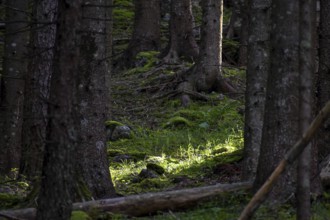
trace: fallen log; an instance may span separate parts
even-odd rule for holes
[[[130,216],[142,216],[154,213],[158,211],[176,210],[188,207],[195,204],[204,199],[219,195],[223,193],[249,189],[252,187],[252,183],[246,182],[241,183],[227,184],[219,184],[208,186],[180,190],[134,195],[123,197],[114,198],[91,201],[80,203],[75,203],[73,206],[73,210],[81,210],[87,212],[92,209],[96,209],[102,212],[108,212],[122,214]],[[0,218],[5,216],[9,219],[17,219],[34,220],[36,216],[36,208],[28,208],[26,209],[0,211]]]

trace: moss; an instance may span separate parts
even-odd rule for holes
[[[189,119],[189,120],[198,121],[204,118],[205,117],[205,113],[201,111],[189,109],[182,109],[174,113],[174,116],[178,116]]]
[[[86,212],[80,211],[72,211],[70,220],[92,220],[92,219]]]
[[[156,56],[160,53],[157,51],[144,51],[139,53],[136,56],[136,60],[140,60],[144,63],[142,67],[139,67],[133,68],[129,70],[124,74],[126,75],[130,75],[135,74],[148,72],[151,68],[155,66],[155,65],[159,60]]]
[[[165,128],[176,127],[184,127],[188,126],[189,127],[193,126],[193,123],[187,119],[183,117],[179,116],[177,116],[170,118],[164,125],[163,127]]]
[[[5,209],[12,208],[17,205],[21,202],[23,201],[23,197],[19,195],[12,194],[6,193],[0,193],[0,209]]]
[[[116,127],[117,126],[124,126],[124,124],[120,122],[116,121],[106,121],[105,123],[108,128],[112,129]]]

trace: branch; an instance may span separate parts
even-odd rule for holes
[[[253,214],[262,203],[266,199],[268,194],[277,180],[284,171],[287,166],[292,164],[312,139],[320,127],[330,115],[330,102],[329,100],[320,112],[303,135],[303,137],[299,140],[296,143],[285,155],[283,160],[279,164],[268,179],[253,197],[240,215],[239,220],[247,220],[251,218]]]

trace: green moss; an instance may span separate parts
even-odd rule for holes
[[[89,220],[93,219],[85,212],[81,211],[72,211],[70,220]]]
[[[12,208],[17,205],[21,202],[23,201],[23,197],[19,195],[12,194],[6,193],[0,193],[0,209],[5,209]]]
[[[113,129],[117,126],[124,126],[124,124],[120,122],[116,121],[107,121],[105,122],[106,126],[107,127],[111,129]]]
[[[125,75],[130,75],[135,74],[148,72],[151,68],[155,66],[155,65],[159,60],[156,56],[160,53],[157,51],[144,51],[139,53],[138,53],[136,57],[136,60],[143,60],[144,64],[142,67],[138,67],[134,68],[131,69],[126,72]]]
[[[170,118],[164,125],[163,127],[166,128],[183,127],[189,126],[188,127],[194,126],[193,125],[193,123],[187,119],[183,117],[179,116],[177,116]]]

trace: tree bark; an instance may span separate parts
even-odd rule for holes
[[[321,110],[313,121],[306,130],[300,139],[296,142],[294,146],[288,150],[288,152],[284,155],[284,159],[282,159],[274,170],[269,177],[252,198],[248,204],[244,209],[240,215],[239,220],[246,220],[250,219],[259,206],[264,202],[275,183],[276,183],[285,170],[291,166],[317,133],[326,120],[330,117],[330,100]]]
[[[244,156],[242,178],[245,180],[253,180],[255,177],[258,163],[262,134],[266,89],[266,85],[270,62],[269,56],[270,56],[269,46],[270,30],[270,12],[271,0],[251,0],[249,3],[249,16],[248,51],[247,74],[246,72],[245,115],[244,142]]]
[[[80,57],[78,83],[79,87],[78,96],[79,107],[80,129],[79,133],[80,137],[80,142],[76,152],[77,164],[76,172],[79,183],[77,187],[81,184],[86,185],[94,199],[115,196],[115,191],[111,179],[106,151],[107,142],[105,121],[109,119],[109,111],[110,96],[109,87],[110,67],[108,58],[109,50],[111,49],[107,43],[108,37],[112,34],[109,32],[110,24],[105,21],[111,20],[107,12],[108,8],[103,6],[111,4],[111,0],[83,0],[84,5],[90,4],[94,7],[83,7],[83,12],[84,18],[82,21],[82,30],[80,36],[81,40],[80,49]],[[86,195],[78,195],[83,197]]]
[[[48,118],[47,114],[50,89],[50,81],[52,73],[52,64],[53,60],[56,29],[56,24],[51,24],[45,25],[40,23],[54,22],[56,18],[57,6],[57,1],[49,0],[40,1],[36,0],[33,6],[34,16],[32,21],[37,23],[31,27],[32,28],[30,48],[31,48],[31,54],[29,62],[29,66],[26,78],[25,90],[23,127],[22,128],[22,156],[20,166],[20,173],[30,179],[40,176],[42,167],[42,161],[46,136],[46,130]]]
[[[298,0],[289,1],[285,0],[272,0],[272,7],[271,18],[273,23],[272,26],[270,43],[271,49],[271,57],[270,72],[268,77],[263,131],[260,152],[259,160],[254,188],[256,191],[267,179],[286,152],[294,143],[298,138],[298,123],[299,119],[298,108],[299,107],[298,100],[299,94],[298,90],[299,74],[298,68],[299,30],[298,26],[299,10]],[[270,196],[273,203],[285,201],[293,195],[295,191],[296,173],[296,168],[292,167],[281,177],[277,184],[273,189]]]
[[[315,27],[316,21],[315,17],[316,7],[316,2],[312,0],[303,0],[299,2],[300,15],[299,28],[300,39],[299,42],[299,59],[300,85],[299,108],[299,129],[302,136],[306,132],[312,118],[312,106],[313,100],[312,93],[313,75],[315,68],[315,51],[314,53],[315,43],[314,38],[316,31]],[[298,160],[297,181],[297,218],[301,220],[309,220],[311,217],[311,168],[313,168],[312,163],[312,151],[311,144],[304,149]]]
[[[165,53],[167,55],[162,59],[166,63],[177,63],[181,56],[185,57],[191,60],[196,60],[198,56],[199,52],[198,46],[194,38],[193,31],[193,22],[192,7],[191,0],[171,0],[170,33],[170,41]]]
[[[105,212],[117,213],[132,216],[141,216],[151,214],[160,211],[176,210],[189,207],[211,197],[219,195],[223,193],[249,189],[251,187],[251,183],[244,182],[246,183],[224,184],[220,184],[209,186],[165,192],[150,193],[117,198],[92,201],[81,203],[76,203],[72,206],[74,210],[79,210],[88,211],[95,209]],[[0,211],[0,216],[3,215],[12,216],[18,218],[23,218],[29,220],[35,220],[35,209],[33,208],[26,209],[7,211]]]
[[[134,29],[133,34],[128,47],[124,53],[123,58],[123,66],[127,68],[135,66],[135,58],[138,53],[142,51],[159,50],[160,48],[160,18],[161,14],[160,9],[160,0],[135,0],[135,8]]]
[[[201,35],[201,41],[200,54],[196,64],[188,71],[187,76],[189,82],[192,86],[192,88],[198,91],[209,92],[213,91],[230,92],[234,92],[235,90],[223,77],[221,73],[222,57],[222,28],[223,6],[223,0],[207,0],[201,2],[203,13],[203,21]]]
[[[28,25],[28,1],[24,0],[8,0],[5,2],[6,8],[6,13],[5,17],[7,22],[5,32],[3,75],[1,76],[0,119],[0,175],[5,175],[9,174],[12,168],[18,168],[21,154],[21,132],[23,116],[24,87],[25,83],[24,79],[27,69],[27,57]]]
[[[59,14],[57,22],[57,34],[56,34],[54,67],[51,82],[51,87],[49,111],[49,120],[47,130],[47,139],[45,149],[45,154],[43,164],[41,187],[38,199],[37,219],[42,220],[48,219],[51,220],[61,220],[70,218],[73,199],[73,187],[75,179],[73,173],[75,162],[74,156],[78,139],[77,134],[79,121],[77,117],[77,102],[76,98],[77,94],[77,78],[81,75],[78,71],[79,59],[79,43],[77,34],[80,29],[80,23],[82,19],[81,0],[74,0],[68,1],[60,0],[58,4],[58,10]]]
[[[329,63],[330,57],[330,12],[329,14],[330,8],[330,1],[324,0],[320,0],[320,24],[319,47],[319,70],[317,78],[316,87],[317,91],[316,95],[317,103],[317,108],[320,109],[330,98],[330,67]],[[330,153],[330,120],[328,120],[322,128],[318,136],[317,141],[317,147],[319,151],[319,156],[320,160],[324,160]]]

